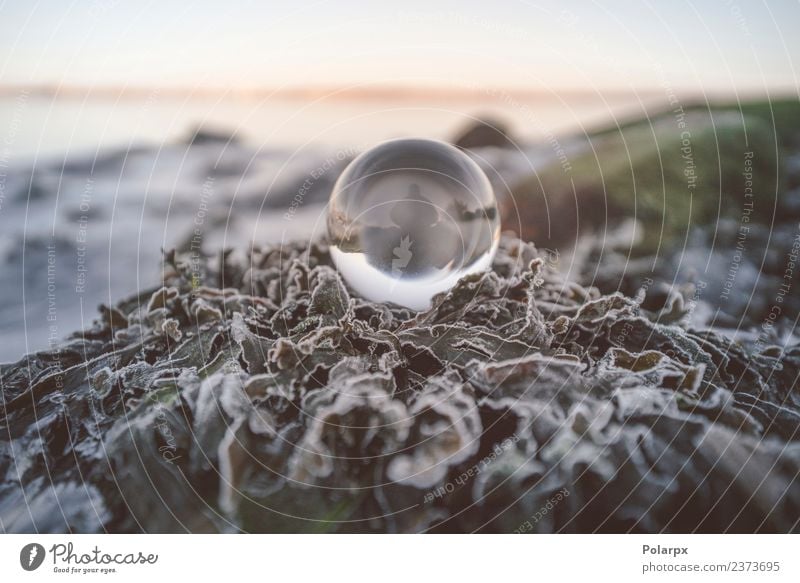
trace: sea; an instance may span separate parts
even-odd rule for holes
[[[425,137],[452,141],[478,119],[498,120],[507,127],[517,147],[511,151],[486,151],[479,156],[481,164],[489,164],[510,183],[534,171],[555,150],[569,147],[570,137],[635,118],[666,106],[665,94],[567,92],[517,95],[493,90],[484,92],[479,99],[442,96],[427,97],[385,94],[378,98],[343,98],[331,93],[288,98],[265,94],[199,95],[141,91],[131,95],[58,94],[22,89],[0,95],[0,362],[14,362],[29,353],[52,348],[68,336],[91,325],[99,307],[159,284],[163,251],[198,244],[209,254],[229,247],[244,253],[249,247],[296,239],[315,239],[325,234],[326,201],[337,175],[356,154],[384,140],[401,137]]]

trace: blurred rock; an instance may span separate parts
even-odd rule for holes
[[[239,142],[239,138],[236,134],[224,129],[203,126],[199,126],[193,131],[189,132],[186,139],[186,143],[190,145],[219,144],[234,144]]]
[[[473,122],[459,133],[452,142],[456,146],[463,149],[473,149],[487,147],[494,147],[508,149],[514,149],[517,147],[508,127],[505,123],[496,119],[486,117]]]

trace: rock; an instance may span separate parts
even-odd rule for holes
[[[192,146],[208,144],[235,144],[239,142],[239,136],[224,129],[200,126],[187,133],[186,143]]]
[[[482,118],[472,123],[458,134],[452,142],[456,146],[463,149],[474,149],[486,147],[493,147],[507,149],[516,149],[515,141],[511,135],[508,127],[504,122],[491,118]]]

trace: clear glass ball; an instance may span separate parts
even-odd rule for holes
[[[443,142],[426,139],[398,139],[383,143],[363,153],[351,162],[338,179],[331,194],[327,220],[331,256],[343,278],[361,296],[376,302],[390,302],[416,310],[428,309],[433,295],[450,289],[461,277],[487,269],[491,263],[499,242],[500,221],[494,192],[485,174],[476,163],[460,150]]]

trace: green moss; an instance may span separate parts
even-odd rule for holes
[[[733,111],[740,110],[745,116],[757,118],[761,120],[770,127],[774,129],[780,147],[800,147],[800,100],[777,100],[745,103],[740,107],[736,104],[730,104],[721,108]]]
[[[764,105],[752,104],[739,111],[726,107],[708,109],[690,108],[682,113],[671,112],[597,132],[587,137],[587,150],[570,160],[572,170],[565,173],[561,164],[554,164],[522,182],[514,189],[517,205],[524,209],[535,208],[540,214],[545,202],[551,213],[548,233],[563,231],[566,223],[567,238],[554,237],[555,246],[574,238],[574,229],[580,234],[600,231],[607,226],[627,218],[635,218],[643,228],[634,253],[651,253],[660,246],[680,244],[693,226],[714,224],[721,216],[739,219],[746,210],[752,220],[769,221],[773,215],[777,193],[781,190],[780,151],[783,135],[776,139],[774,126],[765,119],[770,109]],[[782,119],[791,117],[791,104],[773,104],[773,112]],[[538,242],[543,230],[540,219],[533,218],[533,228],[526,235]],[[745,170],[752,170],[753,198],[745,197]],[[531,218],[531,210],[524,210],[523,220]],[[745,205],[753,202],[752,211]]]

